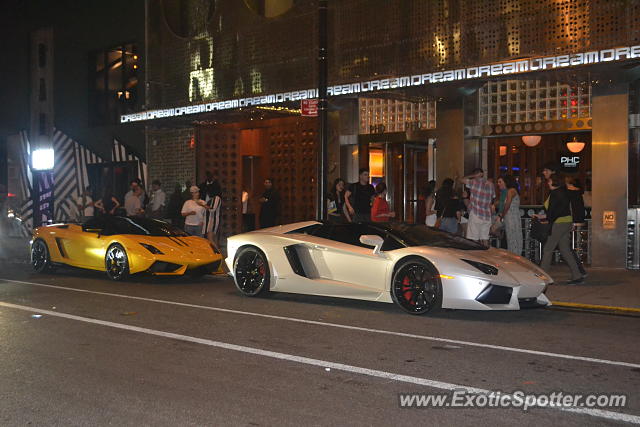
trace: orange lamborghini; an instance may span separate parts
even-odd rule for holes
[[[123,280],[133,273],[149,273],[155,275],[177,275],[190,274],[196,276],[207,274],[221,273],[222,255],[207,239],[187,235],[181,230],[159,220],[143,218],[105,216],[91,219],[83,224],[57,224],[39,227],[34,230],[31,245],[31,265],[36,272],[52,271],[57,266],[62,265],[102,271],[112,280]]]

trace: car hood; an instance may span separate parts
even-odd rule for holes
[[[187,237],[146,236],[125,235],[127,239],[137,243],[151,245],[162,252],[166,255],[187,256],[210,254],[213,252],[209,241],[203,238],[191,236]]]
[[[495,284],[511,285],[516,284],[546,284],[554,282],[550,276],[539,267],[527,259],[505,250],[493,248],[486,250],[462,250],[458,249],[429,247],[412,247],[415,252],[421,253],[436,264],[440,271],[446,274],[448,270],[454,274],[458,273],[487,280]],[[493,275],[486,274],[462,260],[464,259],[488,264],[498,268],[498,275]]]

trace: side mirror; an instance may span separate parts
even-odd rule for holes
[[[380,250],[384,242],[383,238],[377,235],[361,235],[359,240],[363,244],[369,246],[374,246],[374,248],[373,253],[376,254],[380,253]]]
[[[102,229],[92,228],[86,228],[82,230],[85,232],[93,233],[97,233],[99,238],[102,231],[103,231]]]

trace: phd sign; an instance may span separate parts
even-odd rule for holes
[[[571,155],[573,156],[564,156],[560,157],[560,164],[564,170],[577,170],[579,167],[581,159],[581,156],[577,156]]]

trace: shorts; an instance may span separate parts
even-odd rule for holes
[[[466,238],[473,240],[488,241],[491,225],[492,224],[490,219],[485,220],[481,218],[474,213],[470,211],[467,227],[467,231]]]
[[[185,225],[184,227],[184,231],[188,234],[192,236],[202,237],[203,235],[202,231],[203,227],[201,223],[200,225]]]

